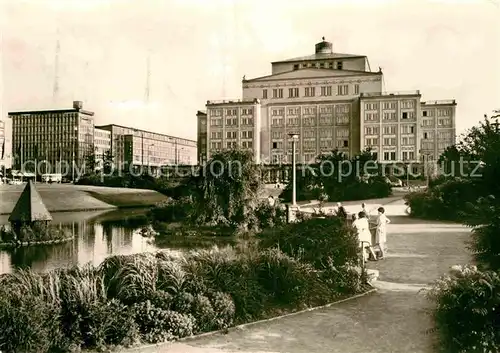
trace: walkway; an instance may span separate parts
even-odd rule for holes
[[[433,336],[425,333],[432,325],[428,312],[429,305],[420,289],[449,270],[452,265],[468,262],[469,258],[464,242],[468,237],[469,229],[456,224],[415,220],[403,215],[405,207],[403,202],[399,200],[385,205],[388,216],[392,222],[389,226],[388,237],[390,252],[385,260],[370,263],[369,267],[380,271],[379,280],[374,284],[380,289],[375,293],[328,308],[296,315],[268,322],[260,323],[232,330],[226,335],[218,334],[195,338],[182,342],[134,350],[133,352],[150,353],[224,353],[235,352],[258,353],[368,353],[433,353]]]

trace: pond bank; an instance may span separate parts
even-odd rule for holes
[[[111,209],[118,208],[127,208],[150,207],[159,202],[166,200],[166,196],[158,192],[151,190],[120,188],[64,184],[47,184],[37,183],[36,187],[42,198],[49,212],[90,211]],[[0,185],[0,215],[10,214],[13,209],[26,184],[22,185]]]

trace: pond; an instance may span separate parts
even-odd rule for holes
[[[125,255],[146,252],[152,252],[162,249],[170,249],[176,252],[180,249],[204,247],[214,244],[214,239],[172,239],[172,241],[163,241],[157,246],[153,239],[143,237],[140,232],[147,210],[143,208],[122,210],[87,212],[52,212],[53,219],[52,224],[59,224],[70,231],[76,237],[72,240],[61,244],[32,246],[13,249],[0,249],[0,274],[9,273],[16,268],[25,268],[29,267],[38,272],[45,272],[56,268],[67,267],[75,265],[84,265],[88,263],[98,265],[111,255]],[[0,224],[8,224],[8,215],[1,215]]]

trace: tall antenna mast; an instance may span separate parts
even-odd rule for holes
[[[59,64],[60,44],[60,38],[59,36],[60,32],[58,27],[57,29],[57,38],[55,56],[55,68],[54,75],[53,96],[53,103],[56,104],[58,99],[59,89]]]

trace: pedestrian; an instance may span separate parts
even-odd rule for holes
[[[341,203],[339,201],[337,204],[337,209],[336,213],[338,217],[340,217],[344,219],[347,219],[347,213],[345,209]]]
[[[375,260],[376,256],[373,251],[372,247],[371,238],[371,234],[369,228],[369,224],[365,213],[361,211],[358,214],[356,218],[353,222],[352,225],[356,230],[358,237],[359,245],[362,249],[362,253],[365,263],[368,258],[368,254],[372,255]]]
[[[376,230],[376,243],[380,250],[380,259],[384,258],[387,251],[387,225],[390,221],[385,214],[385,209],[382,207],[378,207],[378,214]]]
[[[370,220],[370,213],[368,210],[367,212],[366,205],[364,202],[361,205],[362,209],[362,213],[363,211],[366,215],[367,220],[368,219],[369,222]]]

